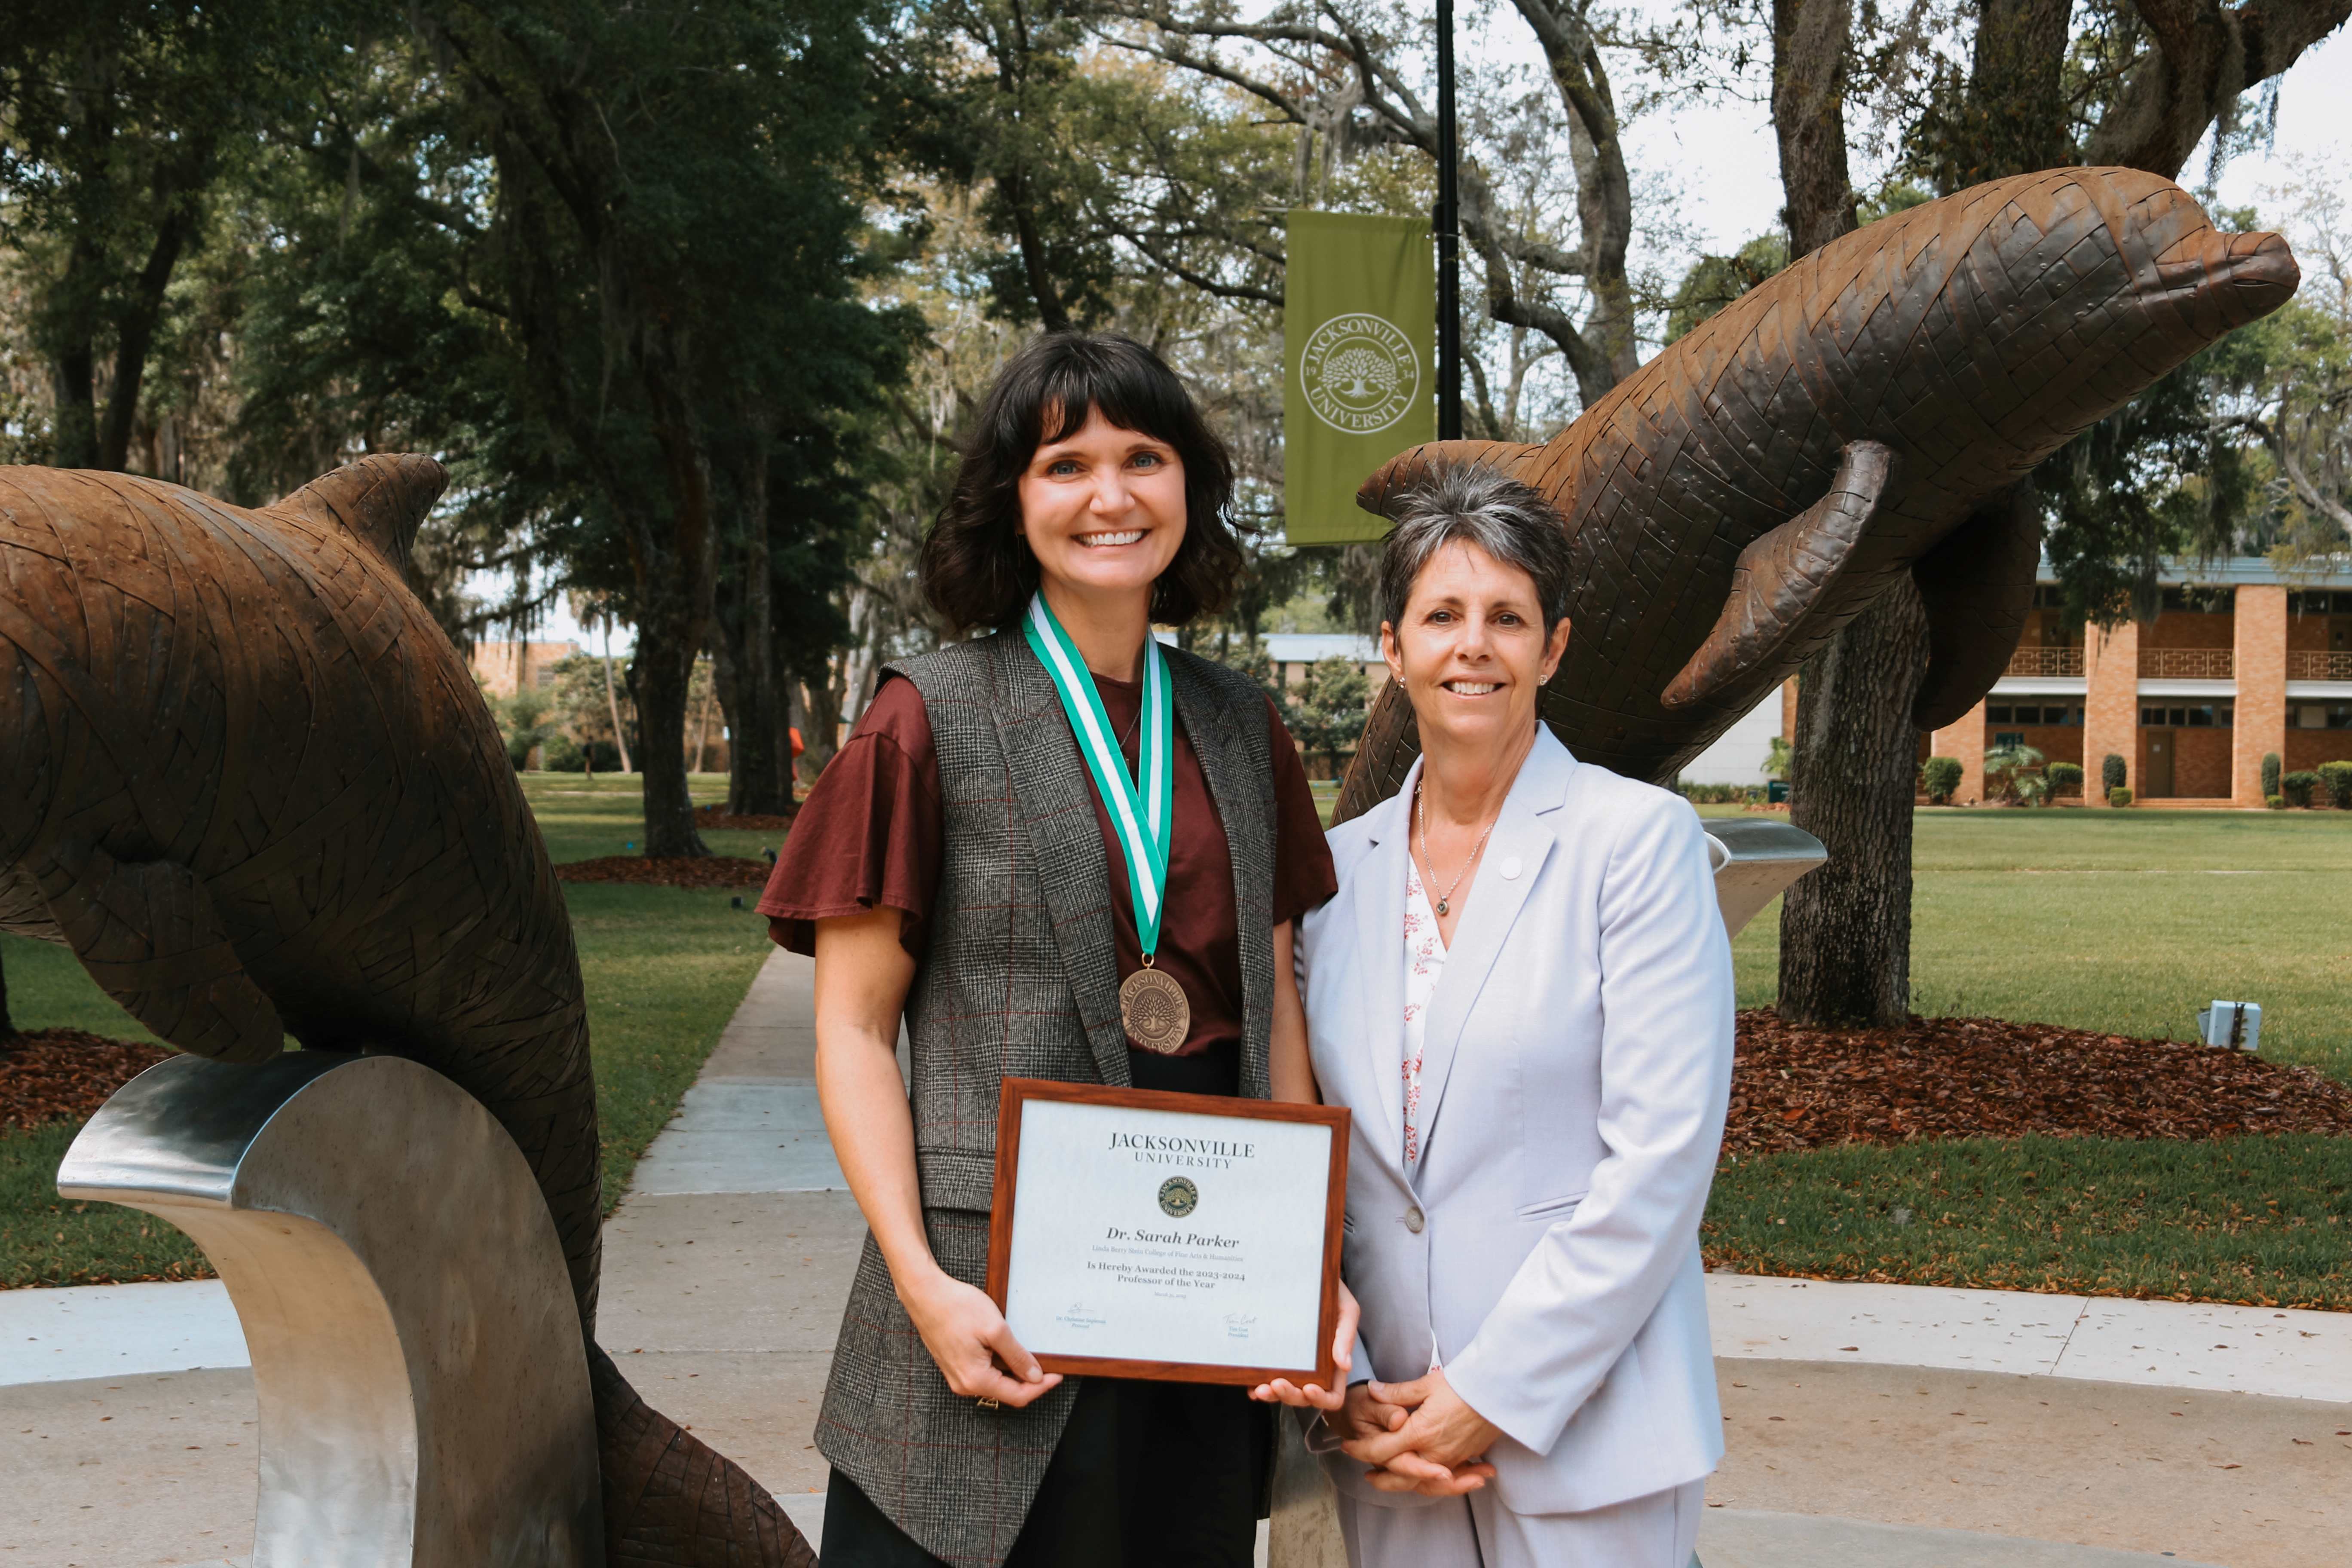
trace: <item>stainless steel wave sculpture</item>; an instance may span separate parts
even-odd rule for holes
[[[1913,718],[1922,730],[1954,722],[1988,691],[2013,652],[2030,606],[2040,542],[2040,521],[2020,487],[2037,463],[2212,342],[2284,304],[2300,279],[2292,253],[2278,235],[2219,232],[2188,194],[2159,175],[2121,168],[2066,168],[1988,183],[1883,219],[1801,258],[1662,352],[1545,445],[1439,441],[1403,452],[1363,485],[1359,502],[1377,513],[1401,485],[1430,465],[1486,462],[1529,483],[1553,504],[1573,541],[1576,578],[1570,650],[1542,698],[1542,714],[1578,757],[1645,781],[1666,781],[1906,573],[1916,582],[1929,613],[1931,658]],[[1396,790],[1418,750],[1410,707],[1391,686],[1375,702],[1338,810],[1345,819]]]
[[[117,474],[0,468],[0,930],[66,943],[107,992],[157,1035],[192,1055],[247,1064],[276,1058],[288,1034],[311,1049],[390,1052],[435,1068],[479,1101],[519,1145],[552,1215],[570,1275],[595,1395],[607,1559],[626,1564],[802,1564],[814,1556],[770,1497],[742,1472],[640,1401],[593,1340],[599,1263],[599,1143],[581,977],[565,904],[495,725],[466,664],[403,580],[408,543],[446,479],[429,458],[382,455],[333,472],[269,509],[242,510],[167,484]]]

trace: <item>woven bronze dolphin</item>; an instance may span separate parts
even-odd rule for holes
[[[1912,716],[1922,730],[1951,723],[1974,706],[2007,666],[2030,607],[2042,529],[2022,481],[2041,460],[2222,335],[2276,309],[2294,294],[2300,273],[2280,236],[2219,232],[2187,192],[2159,175],[2120,168],[2066,168],[1988,183],[1883,219],[1802,258],[1662,352],[1545,445],[1438,441],[1402,452],[1364,483],[1358,501],[1377,513],[1431,465],[1488,463],[1530,484],[1554,506],[1573,541],[1572,632],[1565,659],[1541,696],[1541,714],[1577,757],[1639,779],[1665,782],[1906,573],[1918,584],[1930,619],[1930,664]],[[1391,684],[1373,706],[1338,810],[1344,819],[1396,790],[1418,750],[1410,706]]]
[[[532,1167],[562,1238],[583,1322],[596,1403],[608,1560],[615,1563],[798,1565],[814,1556],[772,1498],[745,1474],[640,1401],[593,1339],[600,1251],[599,1143],[582,980],[564,900],[497,729],[467,667],[403,578],[410,541],[446,479],[431,458],[383,455],[335,471],[273,507],[248,511],[168,484],[116,474],[0,467],[0,930],[67,943],[104,989],[156,1035],[188,1053],[240,1063],[274,1057],[288,1033],[310,1048],[389,1050],[436,1069],[479,1100],[511,1134]]]

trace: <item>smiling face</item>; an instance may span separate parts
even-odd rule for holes
[[[1019,479],[1020,531],[1038,563],[1049,602],[1145,593],[1174,559],[1185,537],[1188,511],[1184,468],[1175,447],[1164,441],[1112,425],[1096,409],[1081,427],[1063,439],[1039,444]],[[1058,416],[1048,415],[1048,428],[1058,423]]]
[[[1465,748],[1498,746],[1532,731],[1539,689],[1556,669],[1567,647],[1570,626],[1564,618],[1546,637],[1535,581],[1523,570],[1504,564],[1475,545],[1458,541],[1441,547],[1415,579],[1400,624],[1382,623],[1381,644],[1393,678],[1402,681],[1414,710],[1425,753],[1450,743]]]

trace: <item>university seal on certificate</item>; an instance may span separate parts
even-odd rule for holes
[[[1018,1340],[1051,1372],[1246,1385],[1278,1378],[1330,1385],[1349,1121],[1346,1109],[1007,1078],[1002,1089],[988,1285]]]

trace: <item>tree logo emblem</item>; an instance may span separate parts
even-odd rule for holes
[[[1197,1187],[1191,1180],[1180,1176],[1168,1179],[1160,1187],[1158,1196],[1159,1205],[1164,1213],[1172,1217],[1182,1218],[1192,1214],[1197,1205],[1199,1196]]]
[[[1366,312],[1349,312],[1328,319],[1310,334],[1299,359],[1300,382],[1309,407],[1326,425],[1347,435],[1372,435],[1398,422],[1413,405],[1422,380],[1419,356],[1408,336],[1386,319]]]

